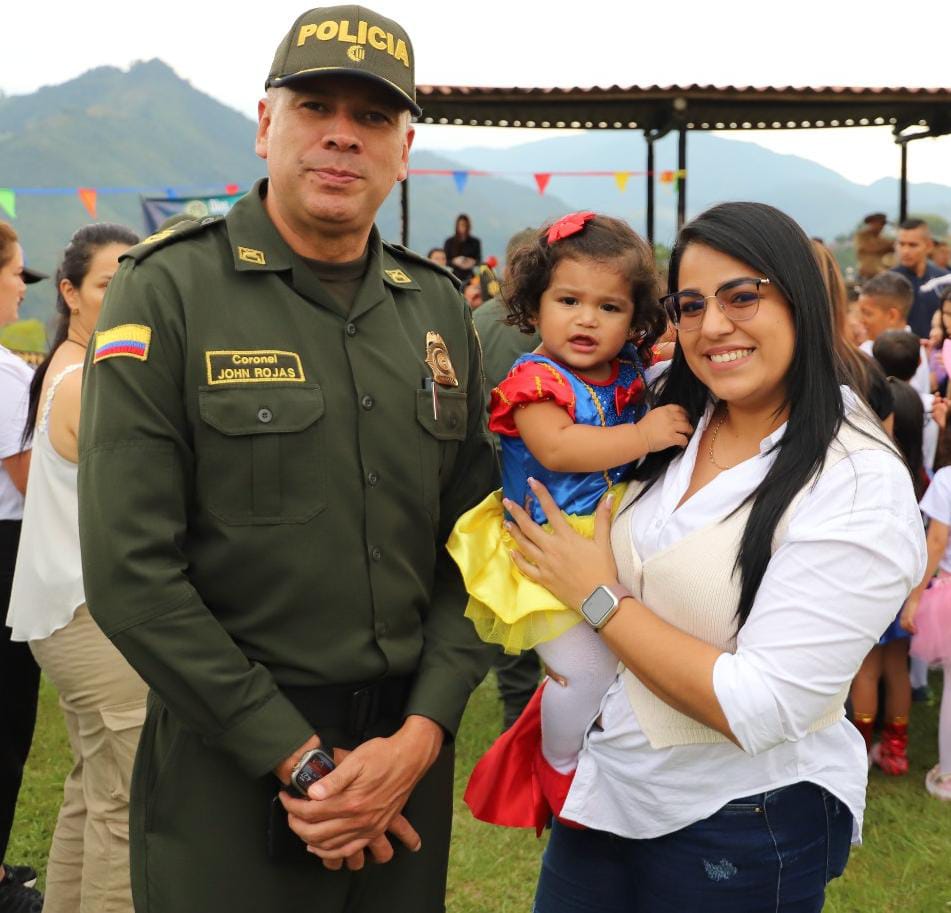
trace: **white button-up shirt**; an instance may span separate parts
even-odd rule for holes
[[[619,677],[600,705],[602,728],[589,731],[563,812],[569,820],[629,838],[650,838],[670,833],[709,816],[733,799],[808,780],[826,788],[848,807],[855,818],[854,840],[860,839],[867,780],[867,760],[863,739],[847,719],[810,734],[807,729],[828,707],[829,700],[851,679],[924,571],[926,556],[924,533],[909,473],[896,456],[877,449],[856,452],[830,469],[796,506],[783,541],[768,564],[747,622],[739,630],[736,653],[723,653],[714,664],[712,687],[740,747],[731,742],[652,749],[634,713]],[[670,464],[665,474],[631,510],[630,528],[633,546],[642,560],[728,515],[760,484],[776,456],[767,451],[784,435],[785,425],[762,441],[759,455],[721,473],[678,508],[697,461],[699,441],[711,414],[707,411],[684,453]],[[847,405],[855,398],[843,387]]]

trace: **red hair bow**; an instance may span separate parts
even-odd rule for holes
[[[595,212],[586,211],[569,214],[554,222],[548,230],[547,241],[549,245],[575,234],[581,231],[587,222],[595,218]]]
[[[620,416],[625,408],[632,404],[637,404],[643,396],[645,388],[643,380],[638,376],[628,388],[615,387],[615,404],[617,415]]]

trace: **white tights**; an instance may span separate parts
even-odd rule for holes
[[[566,680],[564,687],[552,678],[544,688],[541,707],[542,729],[542,749],[545,760],[560,772],[567,773],[575,768],[585,733],[598,712],[602,698],[616,676],[618,660],[595,631],[582,621],[552,641],[538,644],[535,649],[550,671]]]
[[[943,774],[951,774],[951,660],[946,660],[943,666],[944,675],[942,700],[940,709],[938,730],[939,752],[939,771]]]

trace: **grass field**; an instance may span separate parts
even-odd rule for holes
[[[830,886],[825,913],[951,913],[951,803],[941,803],[928,796],[923,789],[923,775],[936,761],[937,708],[915,705],[911,725],[911,775],[893,780],[873,771],[871,775],[863,846],[854,850],[845,876]],[[527,913],[530,909],[544,840],[538,842],[530,832],[493,827],[474,821],[459,798],[471,767],[499,729],[502,709],[491,677],[473,695],[459,735],[455,818],[448,891],[448,913]],[[54,690],[44,681],[37,730],[8,856],[11,862],[28,862],[43,869],[60,800],[62,783],[70,763],[69,750]]]

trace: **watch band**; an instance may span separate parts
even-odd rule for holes
[[[602,585],[596,588],[583,602],[581,606],[581,613],[583,617],[595,631],[599,632],[618,610],[622,598],[633,596],[628,589],[618,584],[613,585]]]

